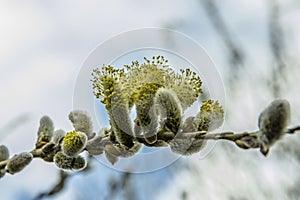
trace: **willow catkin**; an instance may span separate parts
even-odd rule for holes
[[[54,162],[58,168],[59,167],[60,169],[71,170],[72,168],[73,158],[66,155],[61,151],[60,151],[56,153],[54,157]]]
[[[81,132],[85,133],[88,137],[89,139],[93,137],[94,136],[93,132],[93,128],[91,120],[87,113],[83,111],[77,110],[70,112],[69,116],[68,116],[70,121],[71,121],[75,130]]]
[[[268,105],[268,106],[260,115],[258,120],[258,124],[260,133],[260,138],[262,142],[261,152],[265,155],[267,154],[270,147],[285,134],[285,130],[290,120],[290,105],[288,101],[283,99],[278,99],[273,101]]]
[[[59,167],[60,169],[69,170],[81,170],[85,168],[87,163],[86,164],[86,160],[81,156],[77,156],[73,157],[68,156],[61,151],[58,151],[54,157],[54,162],[58,168]]]
[[[33,157],[31,153],[23,152],[24,153],[17,154],[10,158],[6,166],[6,171],[11,174],[14,174],[21,171],[31,162]]]
[[[85,133],[76,131],[70,131],[72,132],[67,132],[67,133],[63,140],[62,144],[62,148],[65,154],[69,156],[75,156],[81,152],[85,147],[87,142],[87,137]]]
[[[154,98],[157,91],[161,86],[159,84],[153,83],[148,83],[139,88],[139,89],[137,93],[135,102],[138,121],[144,135],[145,140],[150,144],[155,143],[157,139],[157,134],[156,136],[158,125],[158,119],[155,106],[154,103]]]
[[[107,66],[103,66],[101,72],[99,69],[95,69],[92,74],[93,78],[92,79],[94,92],[95,96],[101,100],[101,103],[105,104],[110,120],[110,124],[118,142],[130,148],[133,146],[133,131],[131,127],[131,123],[129,115],[129,101],[128,91],[123,89],[124,85],[120,84],[120,80],[125,77],[124,69],[120,70],[109,65]]]
[[[86,160],[82,156],[78,156],[74,158],[72,166],[72,170],[81,170],[85,168],[87,164]]]
[[[203,101],[201,106],[200,111],[197,115],[194,121],[195,125],[196,123],[198,127],[197,130],[200,131],[211,131],[218,128],[223,124],[224,118],[224,111],[222,107],[218,101],[213,100],[209,99],[211,100],[207,100]]]
[[[54,128],[54,126],[52,120],[47,116],[43,116],[40,120],[40,125],[37,134],[38,136],[37,143],[42,142],[49,142],[51,139],[53,134]]]
[[[221,126],[223,122],[224,118],[224,111],[222,107],[218,101],[210,100],[203,101],[199,112],[196,117],[191,117],[187,118],[183,126],[180,139],[175,138],[171,145],[171,150],[176,153],[184,155],[190,155],[198,152],[204,148],[206,144],[205,140],[196,138],[196,134],[192,137],[188,137],[183,134],[188,132],[205,131],[210,131],[215,129]]]
[[[163,88],[159,88],[157,92],[154,99],[154,104],[157,106],[159,115],[160,115],[161,119],[163,119],[163,126],[166,126],[165,127],[176,135],[181,125],[182,121],[182,110],[179,99],[178,99],[176,94],[172,91],[168,89]]]
[[[125,95],[119,86],[116,84],[112,93],[111,100],[111,105],[110,120],[111,124],[116,136],[117,141],[122,144],[130,148],[131,147],[133,146],[133,129],[131,124],[131,120],[129,114],[129,104],[127,100]]]

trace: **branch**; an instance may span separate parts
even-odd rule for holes
[[[69,174],[62,170],[60,170],[60,178],[58,182],[47,192],[43,192],[37,195],[34,199],[35,200],[43,199],[43,198],[52,196],[62,191],[64,187],[66,182],[71,176],[71,174]]]
[[[232,69],[231,70],[236,77],[233,77],[233,79],[238,78],[236,72],[239,69],[244,65],[244,54],[242,48],[235,43],[230,32],[228,27],[223,19],[217,6],[214,0],[201,0],[199,1],[205,9],[207,15],[208,15],[209,19],[211,22],[216,31],[219,35],[226,45],[230,53],[229,58],[229,62]]]
[[[286,133],[289,134],[293,134],[297,132],[298,131],[300,131],[300,126],[297,126],[293,128],[287,129]]]
[[[286,65],[284,61],[285,57],[284,53],[285,45],[283,32],[281,28],[281,26],[279,22],[280,12],[279,8],[278,3],[276,0],[269,0],[268,3],[270,5],[269,12],[269,28],[270,46],[273,59],[275,61],[275,65],[272,69],[272,77],[271,84],[273,95],[275,98],[279,97],[281,93],[283,80],[286,78],[284,73],[286,68]]]
[[[36,196],[33,200],[38,200],[55,195],[61,192],[65,187],[67,180],[71,178],[74,174],[68,173],[62,170],[61,169],[59,175],[59,179],[58,181],[54,186],[49,189],[49,191],[42,192]],[[89,162],[88,161],[88,166],[83,170],[80,172],[87,172],[92,169],[91,168],[90,162]],[[89,160],[90,161],[90,158]]]

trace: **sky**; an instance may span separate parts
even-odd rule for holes
[[[257,129],[257,118],[260,112],[273,98],[265,80],[270,78],[270,71],[272,64],[272,58],[268,44],[268,2],[256,0],[252,1],[241,1],[235,0],[217,1],[221,14],[231,31],[234,39],[243,49],[246,55],[245,64],[236,83],[237,87],[233,91],[227,82],[231,75],[227,58],[228,49],[210,22],[199,1],[168,0],[162,1],[131,0],[95,1],[64,0],[57,3],[46,1],[0,1],[0,82],[1,99],[0,126],[0,143],[8,146],[12,155],[19,152],[28,151],[33,148],[39,121],[44,114],[52,118],[57,129],[71,130],[72,126],[67,117],[69,113],[74,107],[74,91],[78,76],[88,57],[101,44],[111,38],[124,32],[147,27],[168,28],[184,34],[202,46],[215,65],[224,84],[226,117],[223,129],[233,130],[237,132]],[[209,156],[200,159],[198,155],[182,159],[178,163],[187,163],[188,167],[184,168],[169,167],[151,173],[134,175],[132,179],[138,187],[146,187],[145,192],[136,192],[140,199],[180,199],[180,191],[188,191],[188,199],[254,199],[264,199],[268,197],[275,199],[292,199],[287,193],[299,182],[299,160],[296,159],[297,151],[290,147],[288,157],[281,156],[285,149],[281,146],[289,147],[293,143],[297,145],[298,136],[288,138],[274,148],[274,154],[264,159],[257,151],[245,152],[226,143],[218,143]],[[292,125],[300,124],[300,116],[296,111],[300,109],[298,80],[300,75],[299,63],[300,41],[300,4],[295,0],[279,1],[282,14],[280,19],[286,39],[286,49],[288,68],[282,96],[290,101],[292,108]],[[55,166],[36,159],[19,174],[6,176],[0,180],[0,189],[1,199],[30,199],[37,193],[48,189],[56,180],[58,174]],[[88,191],[82,193],[98,200],[107,193],[107,183],[112,176],[119,180],[121,173],[102,164],[95,164],[95,170],[88,175],[77,175],[71,179],[65,191],[51,199],[84,198],[77,193],[83,188]],[[87,190],[82,183],[90,183],[92,189]],[[16,126],[11,122],[16,120],[20,123]],[[124,199],[121,194],[115,198]],[[266,189],[261,188],[271,186]]]

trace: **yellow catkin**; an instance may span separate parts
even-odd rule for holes
[[[70,156],[74,156],[80,153],[85,147],[87,142],[87,138],[86,134],[81,132],[75,131],[70,131],[72,132],[67,132],[63,140],[62,147],[63,150],[66,155]]]

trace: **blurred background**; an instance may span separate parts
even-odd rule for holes
[[[109,38],[122,32],[145,27],[155,27],[168,28],[186,34],[204,47],[218,69],[223,80],[226,92],[226,117],[223,129],[237,132],[257,130],[257,116],[271,100],[278,98],[285,98],[291,103],[292,113],[291,126],[300,124],[299,64],[300,42],[300,2],[296,0],[257,0],[249,1],[227,0],[193,0],[187,1],[177,0],[153,1],[139,0],[89,1],[65,0],[58,3],[47,1],[0,1],[0,89],[1,93],[0,132],[0,143],[8,146],[11,154],[33,149],[40,117],[46,114],[52,118],[56,127],[66,130],[73,129],[67,117],[72,108],[73,90],[77,75],[84,61],[92,50]],[[286,137],[275,145],[266,159],[256,150],[244,151],[227,142],[218,142],[212,152],[202,160],[195,156],[180,159],[170,166],[155,172],[140,174],[125,173],[114,170],[96,161],[91,161],[91,168],[81,173],[74,173],[70,176],[60,172],[54,165],[36,159],[19,174],[6,176],[0,180],[0,199],[78,199],[127,199],[134,200],[163,199],[182,200],[215,199],[243,200],[252,199],[300,199],[300,135]],[[49,195],[54,186],[61,181],[61,177],[65,178],[63,189],[54,195]]]

